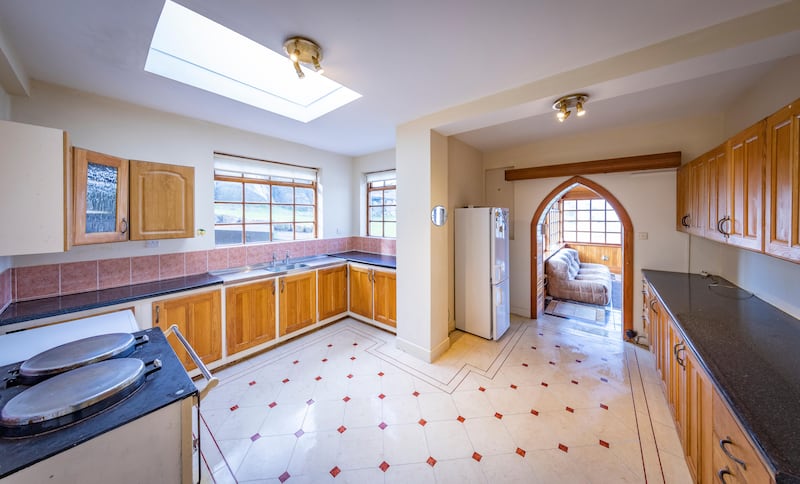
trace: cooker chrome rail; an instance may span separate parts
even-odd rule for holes
[[[218,378],[212,376],[207,367],[197,354],[193,348],[184,337],[176,324],[172,324],[164,333],[165,337],[169,337],[170,334],[174,334],[178,339],[202,374],[207,383],[203,389],[199,391],[199,400],[203,400],[209,391],[216,387],[219,382]]]

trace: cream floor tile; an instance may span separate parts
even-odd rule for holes
[[[306,432],[335,431],[344,421],[344,415],[347,404],[341,399],[333,401],[323,401],[319,402],[315,401],[313,404],[309,405],[302,424],[302,429]]]
[[[309,406],[305,403],[287,403],[289,404],[278,403],[275,407],[270,410],[268,416],[257,430],[262,436],[273,436],[289,434],[293,434],[301,429]]]
[[[342,434],[339,449],[337,456],[338,467],[344,470],[371,468],[377,469],[383,460],[383,438],[382,431],[376,424],[375,426],[364,428],[349,428]]]
[[[480,465],[477,461],[471,458],[463,458],[454,460],[440,461],[434,466],[434,470],[437,484],[482,484],[490,482],[486,478]]]
[[[244,407],[231,411],[228,417],[224,419],[222,425],[211,429],[214,436],[218,440],[241,439],[249,438],[260,430],[262,424],[270,413],[270,409],[266,405],[257,407]]]
[[[384,482],[388,484],[406,484],[410,483],[419,484],[432,484],[436,482],[434,470],[428,463],[418,463],[417,464],[391,465],[385,474],[385,478]]]
[[[299,437],[290,460],[287,470],[292,476],[307,475],[322,475],[329,474],[332,469],[338,465],[338,457],[342,436],[339,432],[335,431],[309,432]]]
[[[383,421],[390,425],[395,425],[411,423],[417,423],[421,417],[418,401],[419,397],[415,397],[412,393],[407,394],[395,395],[388,395],[383,399],[382,406],[382,413]]]
[[[420,410],[422,417],[430,421],[442,421],[455,420],[459,415],[458,410],[453,402],[453,398],[449,394],[440,392],[438,393],[430,393],[422,394],[417,397]]]
[[[456,420],[451,421],[430,422],[425,425],[424,429],[428,444],[430,455],[440,462],[445,460],[469,458],[473,454],[474,450],[464,425]]]
[[[223,454],[228,467],[231,473],[235,474],[248,452],[254,441],[248,438],[246,439],[224,440],[219,440],[216,442],[222,454]],[[204,449],[207,444],[203,444]],[[218,470],[215,475],[219,472]]]
[[[344,418],[342,423],[346,428],[374,427],[380,424],[382,420],[382,403],[380,399],[376,397],[359,397],[350,399],[345,405]]]
[[[501,419],[493,416],[468,419],[463,423],[475,451],[484,456],[508,453],[514,453],[516,446],[512,438]]]
[[[524,397],[519,387],[513,388],[502,388],[490,389],[485,392],[488,399],[494,411],[503,415],[522,413],[529,413],[531,408],[531,402]]]
[[[285,472],[296,443],[297,438],[293,435],[285,436],[263,437],[255,441],[248,451],[242,463],[236,471],[237,480],[244,481],[262,479],[276,478]]]
[[[667,453],[661,453],[661,462],[664,475],[664,479],[667,484],[678,483],[692,483],[692,478],[683,456],[678,456]]]
[[[541,482],[524,460],[526,458],[516,453],[491,456],[486,456],[481,459],[480,465],[487,480],[492,483],[523,484],[533,484]]]
[[[336,483],[343,482],[348,484],[383,483],[385,478],[385,473],[376,466],[368,468],[348,470],[344,471],[335,478]]]
[[[418,424],[406,424],[402,425],[389,425],[383,431],[383,460],[393,466],[403,464],[424,463],[431,454],[428,449],[425,433],[422,425]]]
[[[457,391],[452,394],[452,399],[459,415],[468,418],[472,418],[482,416],[492,415],[495,410],[485,391],[481,391],[477,389],[467,389],[469,390]]]

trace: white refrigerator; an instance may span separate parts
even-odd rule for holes
[[[456,328],[489,339],[498,340],[510,326],[509,273],[509,242],[508,219],[509,213],[508,208],[486,207],[456,209],[454,221],[455,241],[455,308]]]

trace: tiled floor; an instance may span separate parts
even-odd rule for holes
[[[202,403],[200,422],[205,481],[228,482],[411,482],[418,483],[517,482],[521,483],[580,482],[691,482],[671,417],[649,352],[621,341],[598,337],[559,326],[557,318],[530,320],[512,316],[512,327],[498,343],[459,332],[451,334],[451,349],[433,365],[421,362],[394,348],[394,336],[350,319],[344,320],[219,373],[221,382]]]

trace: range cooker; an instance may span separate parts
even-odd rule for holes
[[[24,361],[0,367],[0,482],[37,482],[40,478],[53,482],[106,482],[111,476],[114,482],[146,482],[157,476],[156,482],[186,482],[191,476],[191,410],[198,402],[198,391],[160,329],[153,328],[131,334],[106,335],[70,343],[60,354],[58,348]],[[106,338],[109,351],[102,355],[80,350],[87,341]],[[85,353],[83,363],[74,363],[72,355]],[[59,375],[56,369],[61,363],[68,368]],[[73,395],[64,402],[59,401],[64,394]],[[128,474],[118,474],[128,466]]]

